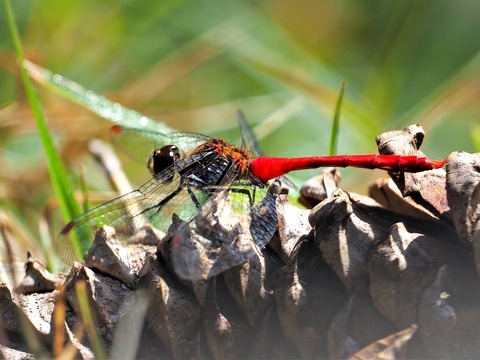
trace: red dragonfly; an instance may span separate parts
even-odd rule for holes
[[[349,166],[392,171],[418,172],[442,167],[446,161],[431,160],[425,157],[386,155],[349,155],[284,158],[257,156],[258,147],[248,127],[240,121],[245,140],[239,148],[219,138],[212,138],[202,134],[181,132],[164,134],[116,126],[111,129],[112,140],[125,149],[155,148],[147,157],[147,166],[153,177],[138,189],[92,209],[67,224],[61,232],[58,241],[60,255],[67,262],[74,261],[73,249],[70,244],[72,233],[87,234],[92,242],[97,228],[104,224],[114,227],[118,237],[129,237],[148,222],[166,234],[162,240],[167,247],[175,273],[182,278],[192,280],[209,278],[246,261],[267,244],[277,230],[276,194],[269,181],[279,177],[289,183],[283,176],[291,171],[329,166],[345,167]]]

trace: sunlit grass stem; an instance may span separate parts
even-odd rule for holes
[[[332,126],[330,142],[329,151],[329,155],[336,155],[338,138],[341,109],[342,103],[346,86],[346,82],[342,81],[338,98],[333,119]]]
[[[4,0],[4,5],[6,12],[6,17],[17,56],[22,80],[29,103],[33,113],[42,143],[53,188],[58,200],[63,217],[67,221],[75,217],[80,214],[80,208],[74,197],[73,189],[54,144],[43,114],[40,103],[29,77],[25,69],[22,65],[24,61],[24,56],[22,47],[12,8],[9,0]],[[88,242],[82,242],[80,236],[74,236],[77,240],[73,245],[77,257],[81,258],[88,246]]]

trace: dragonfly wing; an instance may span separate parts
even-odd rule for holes
[[[114,144],[132,159],[138,162],[146,164],[148,158],[152,151],[166,145],[176,145],[180,150],[182,157],[188,154],[193,150],[210,139],[210,137],[205,135],[191,132],[180,132],[162,133],[145,129],[130,128],[118,126],[113,126],[110,131],[110,135]]]
[[[242,148],[244,148],[251,152],[255,156],[264,155],[264,152],[259,143],[251,127],[246,120],[244,113],[240,109],[237,112],[237,119],[242,135]],[[285,176],[280,176],[278,179],[282,181],[286,185],[292,189],[297,189],[296,185],[288,178]]]
[[[68,224],[61,233],[56,242],[56,248],[60,256],[67,264],[71,264],[76,258],[72,243],[73,236],[81,236],[81,240],[86,239],[92,243],[96,232],[102,225],[109,225],[115,229],[117,237],[121,239],[127,239],[148,222],[161,231],[166,232],[171,223],[172,214],[175,213],[187,221],[192,219],[197,214],[197,206],[207,200],[208,196],[202,191],[195,191],[195,202],[184,186],[180,184],[188,168],[197,161],[206,157],[210,153],[196,153],[179,160],[136,190],[91,209]]]
[[[237,110],[237,119],[242,135],[242,148],[249,150],[254,156],[265,155],[251,127],[246,120],[244,113],[240,110]]]
[[[137,190],[94,208],[88,211],[66,225],[55,242],[55,246],[57,253],[64,262],[71,265],[74,261],[78,259],[73,247],[74,237],[76,236],[83,241],[87,240],[92,243],[96,232],[102,225],[109,225],[115,227],[119,234],[124,233],[130,234],[134,233],[136,226],[128,220],[130,209],[134,209],[145,196]]]
[[[241,167],[232,164],[229,159],[213,150],[197,151],[179,160],[147,182],[137,190],[92,209],[67,225],[57,240],[60,255],[68,262],[72,262],[71,240],[74,234],[85,234],[89,241],[93,241],[96,230],[104,224],[114,227],[118,238],[127,238],[132,235],[148,222],[167,234],[162,241],[163,254],[168,254],[166,261],[172,264],[175,272],[181,277],[187,279],[205,279],[246,261],[267,244],[275,232],[277,225],[275,209],[275,194],[257,179],[242,179]]]
[[[186,223],[178,223],[169,230],[170,244],[170,260],[177,275],[184,279],[191,280],[206,279],[244,262],[259,253],[259,249],[263,248],[273,236],[277,228],[276,201],[276,194],[263,186],[256,186],[246,181],[234,181],[228,184],[223,184],[224,189],[215,193],[203,204],[202,209],[190,224]]]
[[[199,213],[190,224],[184,223],[170,231],[171,241],[171,261],[177,275],[184,279],[191,280],[206,279],[244,262],[253,256],[256,250],[254,243],[245,221],[248,217],[247,214],[235,215],[232,209],[229,190],[224,190],[210,197]]]
[[[253,206],[250,210],[251,223],[250,226],[250,231],[255,242],[260,248],[265,247],[274,235],[278,227],[277,201],[276,201],[279,190],[279,184],[275,181],[268,189],[260,202]]]

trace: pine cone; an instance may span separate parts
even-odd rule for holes
[[[32,352],[46,356],[66,356],[73,353],[82,358],[101,356],[101,348],[111,357],[164,358],[405,358],[475,358],[480,356],[480,291],[478,274],[480,270],[480,154],[452,153],[448,159],[446,172],[440,169],[416,174],[391,173],[391,181],[380,180],[370,187],[370,198],[338,189],[340,178],[337,170],[329,169],[307,183],[301,191],[301,202],[312,210],[303,210],[290,205],[285,189],[276,185],[276,203],[279,228],[269,245],[247,261],[214,277],[195,281],[179,279],[172,270],[169,248],[155,229],[145,226],[127,245],[117,241],[113,229],[106,226],[99,230],[84,265],[77,263],[58,279],[50,274],[30,256],[24,282],[13,291],[5,284],[0,285],[2,354],[5,358],[30,356]],[[376,138],[381,154],[422,155],[419,150],[424,134],[419,126],[413,125],[402,131],[385,133]],[[90,328],[80,294],[87,294],[90,315],[96,328]],[[18,336],[27,333],[38,343],[33,348]],[[202,236],[193,232],[183,236]]]

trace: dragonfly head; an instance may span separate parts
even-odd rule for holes
[[[147,163],[147,168],[149,169],[153,176],[155,176],[170,166],[176,161],[180,159],[180,153],[178,148],[174,145],[166,145],[153,151],[148,158]]]

